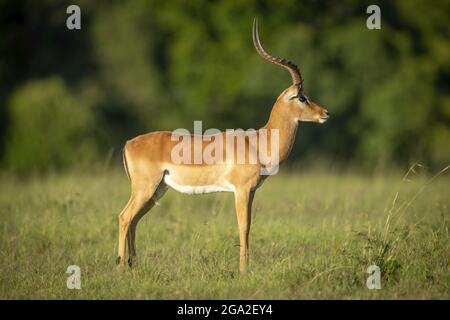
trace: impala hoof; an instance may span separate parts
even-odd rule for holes
[[[120,256],[118,258],[117,256],[116,263],[117,267],[117,271],[122,273],[123,272],[125,271],[125,267]]]

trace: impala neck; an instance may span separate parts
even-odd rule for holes
[[[280,101],[277,101],[274,105],[271,112],[269,119],[264,128],[268,130],[273,129],[279,129],[279,159],[280,163],[284,161],[288,156],[292,148],[295,138],[298,125],[298,121],[293,118],[288,112],[288,110],[284,104]]]

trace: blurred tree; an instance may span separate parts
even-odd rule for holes
[[[242,1],[222,0],[213,2],[144,0],[99,2],[46,0],[38,3],[24,0],[0,3],[0,103],[1,110],[0,135],[5,141],[7,127],[13,133],[21,125],[4,107],[13,92],[16,100],[27,91],[19,90],[31,80],[56,75],[62,78],[79,106],[92,106],[95,118],[96,134],[92,137],[105,152],[111,148],[118,150],[126,139],[151,130],[172,130],[179,127],[192,128],[193,120],[203,120],[203,128],[256,128],[263,125],[278,94],[291,83],[286,71],[265,62],[255,53],[251,40],[251,23],[256,15],[260,20],[262,42],[270,53],[289,58],[299,65],[306,80],[305,85],[308,95],[330,109],[332,117],[326,126],[302,123],[291,160],[300,159],[306,155],[326,157],[339,161],[355,161],[372,166],[392,162],[403,163],[419,160],[435,165],[449,164],[450,159],[450,98],[448,89],[450,69],[449,13],[450,1],[380,1],[382,30],[367,30],[366,25],[366,8],[372,2],[352,0],[337,1],[259,0]],[[65,29],[65,6],[77,3],[82,10],[82,29],[76,32]],[[7,165],[15,165],[11,160],[2,153]]]
[[[96,142],[92,139],[94,120],[93,115],[87,107],[79,103],[70,93],[60,78],[53,77],[42,80],[36,80],[29,82],[12,94],[8,105],[11,123],[7,141],[5,158],[7,164],[21,173],[33,171],[42,171],[52,168],[60,168],[80,163],[93,158],[96,154]]]

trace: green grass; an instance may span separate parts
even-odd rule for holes
[[[431,181],[431,176],[410,172],[404,180],[404,173],[364,175],[349,171],[342,172],[330,170],[325,166],[320,170],[282,168],[281,173],[268,179],[256,194],[250,243],[250,271],[242,277],[238,271],[238,237],[232,194],[215,194],[196,196],[183,195],[170,190],[155,208],[139,224],[137,234],[138,267],[120,274],[115,271],[118,226],[117,215],[128,199],[129,187],[125,174],[118,170],[56,174],[22,180],[4,172],[0,179],[0,298],[5,299],[225,299],[303,299],[307,298],[368,299],[389,298],[450,299],[450,276],[449,272],[450,256],[449,228],[450,182],[448,171]],[[81,267],[82,290],[66,289],[67,267],[73,264]],[[382,271],[381,290],[367,290],[367,267],[376,263]]]

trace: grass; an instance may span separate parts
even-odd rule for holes
[[[381,299],[417,298],[422,299],[450,299],[450,275],[449,208],[450,202],[449,173],[443,172],[437,177],[416,173],[417,165],[405,176],[397,173],[361,174],[350,171],[334,171],[325,166],[320,170],[282,168],[281,173],[268,179],[256,193],[251,234],[249,272],[242,277],[238,271],[238,237],[232,194],[216,194],[197,196],[182,195],[170,190],[155,208],[139,224],[137,234],[138,267],[121,274],[115,271],[117,244],[117,215],[128,199],[129,189],[125,174],[118,170],[56,174],[23,180],[5,173],[0,176],[0,299],[276,299]],[[381,268],[381,290],[370,290],[366,288],[367,268],[374,263]],[[67,267],[74,264],[81,267],[81,290],[66,289]]]

